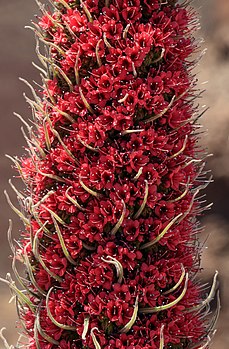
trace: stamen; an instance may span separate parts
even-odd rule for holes
[[[138,296],[137,296],[135,301],[134,310],[131,318],[127,324],[118,332],[122,333],[127,333],[131,328],[134,324],[136,320],[138,311]]]
[[[73,326],[65,325],[60,323],[56,320],[55,319],[52,315],[49,307],[49,300],[50,294],[54,288],[55,287],[51,287],[48,292],[47,296],[46,297],[46,304],[47,314],[50,319],[53,323],[55,325],[60,328],[64,330],[72,331],[76,331],[76,328]]]
[[[117,273],[118,279],[118,283],[121,283],[123,278],[123,267],[121,263],[115,258],[111,256],[107,255],[109,256],[106,256],[107,259],[104,259],[102,256],[101,258],[104,262],[115,265]],[[110,260],[107,260],[108,258]]]
[[[176,299],[168,304],[155,307],[149,308],[140,308],[139,311],[141,313],[149,314],[166,310],[172,307],[178,303],[180,302],[185,295],[187,290],[188,284],[188,274],[187,272],[186,277],[184,288],[180,296]]]
[[[114,227],[111,231],[111,235],[115,235],[117,231],[118,231],[122,224],[125,217],[126,211],[126,206],[124,200],[122,200],[123,208],[123,210],[121,216],[118,221]]]
[[[181,213],[179,214],[174,218],[172,220],[163,230],[155,239],[147,243],[143,244],[140,248],[140,249],[144,249],[152,246],[158,242],[162,237],[163,239],[163,237],[171,227],[183,214]]]
[[[134,219],[136,219],[140,216],[144,209],[146,205],[148,196],[148,182],[149,181],[145,180],[146,185],[145,190],[144,198],[142,203],[136,214],[134,215]]]

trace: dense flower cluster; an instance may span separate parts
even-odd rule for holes
[[[94,349],[163,349],[200,348],[207,340],[212,328],[203,318],[203,311],[207,303],[202,300],[201,288],[195,280],[196,273],[200,270],[199,257],[200,253],[197,236],[201,230],[197,217],[201,211],[198,195],[203,186],[204,154],[198,145],[196,118],[198,111],[193,103],[196,82],[191,72],[192,65],[191,55],[198,48],[192,36],[197,24],[195,14],[186,4],[180,5],[175,0],[55,0],[53,13],[40,4],[42,15],[35,26],[37,39],[47,44],[47,54],[41,53],[37,42],[38,57],[44,66],[42,71],[43,85],[39,96],[33,101],[27,98],[32,109],[36,129],[28,127],[30,139],[26,136],[29,156],[14,161],[26,186],[24,193],[17,193],[26,214],[20,213],[26,227],[18,248],[14,252],[14,261],[19,260],[26,264],[27,280],[22,280],[27,291],[24,295],[16,290],[19,314],[29,338],[29,349]]]

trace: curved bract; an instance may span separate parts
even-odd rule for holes
[[[213,322],[208,322],[204,316],[217,286],[216,274],[209,296],[205,295],[195,277],[200,270],[200,252],[198,236],[201,231],[198,218],[204,208],[198,200],[199,191],[205,187],[204,166],[206,155],[198,144],[198,108],[194,101],[197,95],[196,79],[192,72],[195,62],[193,56],[200,49],[193,36],[198,24],[196,13],[186,1],[166,0],[50,0],[47,6],[37,1],[41,14],[33,29],[37,39],[36,50],[42,67],[35,65],[40,71],[42,80],[39,91],[24,80],[35,100],[26,97],[33,116],[31,126],[23,121],[29,134],[23,131],[26,138],[28,154],[20,158],[10,158],[26,186],[25,191],[18,191],[15,184],[10,183],[19,200],[21,210],[14,206],[6,192],[7,202],[24,223],[24,230],[16,247],[11,236],[12,222],[9,229],[9,240],[14,255],[13,268],[24,290],[19,290],[9,274],[4,282],[8,284],[17,301],[19,315],[29,340],[28,349],[178,349],[206,347],[212,337],[218,312]],[[25,264],[27,276],[22,280],[15,266],[16,258]]]

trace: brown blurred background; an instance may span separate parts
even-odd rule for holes
[[[228,162],[229,146],[228,141],[229,119],[229,0],[198,0],[194,3],[201,15],[201,30],[198,34],[206,39],[203,48],[207,47],[207,52],[197,68],[200,88],[207,89],[200,102],[201,107],[205,105],[210,106],[209,110],[202,119],[203,126],[208,130],[208,134],[203,137],[203,142],[214,156],[208,160],[208,168],[212,169],[215,180],[206,191],[208,202],[214,201],[213,209],[205,215],[202,223],[206,226],[203,240],[208,236],[207,243],[208,248],[204,248],[202,263],[204,270],[201,275],[203,282],[210,281],[214,272],[217,268],[220,273],[220,284],[222,308],[220,319],[218,323],[218,330],[211,349],[229,349],[229,315],[227,287],[229,287],[229,216],[228,212],[229,202],[229,167]],[[10,252],[6,236],[8,225],[8,220],[11,216],[14,222],[13,235],[17,238],[21,226],[17,216],[11,211],[6,202],[3,191],[6,187],[12,199],[16,204],[16,198],[9,186],[8,179],[12,178],[14,183],[20,188],[21,184],[19,180],[13,177],[15,172],[11,169],[11,164],[4,154],[19,155],[24,152],[22,147],[25,143],[20,131],[21,123],[13,114],[14,110],[26,117],[30,117],[30,112],[22,96],[24,90],[29,96],[29,90],[17,79],[20,76],[30,81],[35,80],[40,82],[38,73],[30,63],[36,60],[34,49],[34,41],[33,34],[29,31],[24,29],[24,25],[29,25],[30,21],[38,11],[34,1],[28,0],[0,0],[0,11],[1,15],[0,28],[0,77],[1,81],[0,86],[1,123],[0,130],[0,221],[1,225],[0,242],[1,246],[0,261],[0,276],[5,277],[6,272],[11,270]],[[14,303],[9,304],[10,295],[6,285],[0,283],[0,327],[7,327],[6,335],[9,340],[10,344],[14,344],[18,336],[14,326],[16,315]],[[4,348],[1,341],[0,348]]]

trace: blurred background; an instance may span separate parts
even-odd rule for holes
[[[228,162],[229,146],[228,141],[229,119],[229,0],[198,0],[193,2],[194,6],[198,9],[201,16],[201,31],[198,35],[204,37],[205,41],[201,47],[208,49],[196,70],[199,81],[199,87],[206,90],[200,101],[200,109],[206,105],[210,108],[202,119],[202,123],[208,132],[202,139],[203,143],[214,156],[208,159],[207,167],[212,169],[215,181],[206,190],[208,202],[214,202],[213,208],[207,212],[203,221],[205,232],[202,237],[203,241],[207,239],[202,258],[202,265],[204,269],[201,276],[203,282],[210,282],[216,269],[220,271],[220,288],[222,309],[217,332],[212,345],[212,349],[229,349],[229,300],[227,292],[229,285],[229,183],[229,166]],[[14,0],[6,1],[0,0],[0,11],[1,15],[0,28],[0,46],[1,50],[0,61],[0,103],[1,107],[0,146],[0,240],[1,247],[0,258],[0,276],[5,278],[6,272],[11,271],[10,248],[9,250],[6,234],[8,227],[8,219],[13,218],[13,236],[17,238],[21,226],[17,217],[8,206],[3,192],[6,188],[11,195],[12,200],[16,205],[16,198],[13,194],[8,183],[9,177],[20,189],[21,183],[17,178],[13,178],[15,174],[11,167],[11,163],[4,154],[19,155],[25,152],[22,147],[25,143],[20,131],[21,123],[13,114],[14,110],[23,116],[30,117],[30,112],[22,96],[23,91],[29,92],[25,85],[18,80],[19,75],[29,81],[35,80],[40,83],[39,73],[32,67],[31,61],[36,61],[34,37],[31,31],[23,29],[38,12],[35,1],[27,0]],[[14,303],[9,304],[10,296],[8,288],[5,284],[0,283],[0,328],[7,327],[5,332],[10,344],[15,344],[18,335],[15,329],[16,313]],[[4,348],[1,341],[0,348]]]

